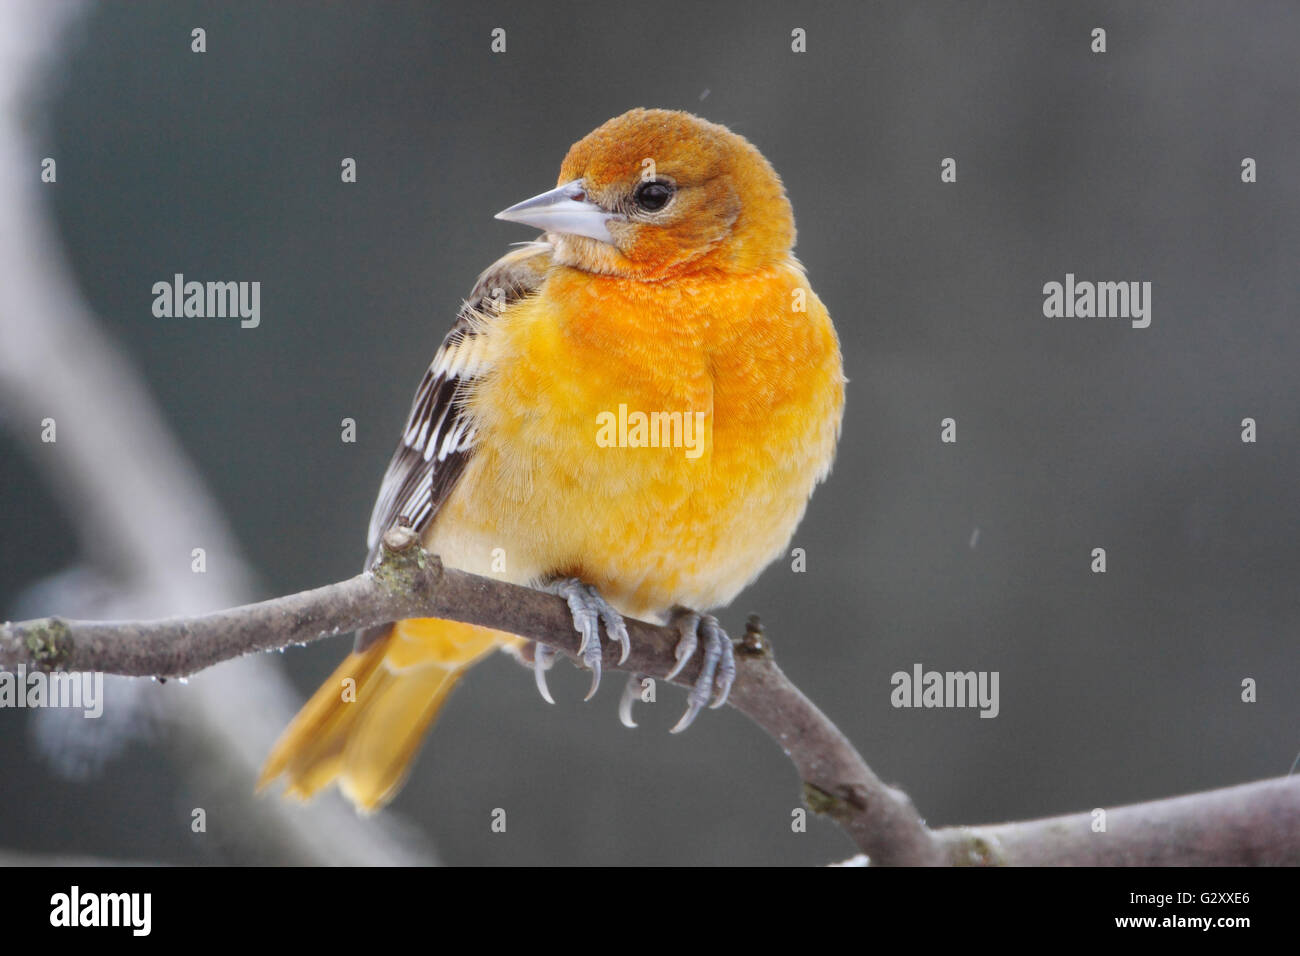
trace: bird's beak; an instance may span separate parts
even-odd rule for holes
[[[608,228],[607,221],[621,217],[607,211],[587,198],[581,180],[575,180],[514,205],[496,214],[495,218],[536,227],[545,231],[584,236],[610,244],[615,242]]]

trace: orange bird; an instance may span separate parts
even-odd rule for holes
[[[553,591],[568,601],[596,693],[603,655],[599,628],[625,657],[629,640],[621,615],[671,622],[679,629],[678,669],[699,651],[704,663],[676,732],[688,726],[706,703],[723,704],[736,671],[730,639],[707,609],[725,605],[785,549],[814,489],[830,470],[840,429],[845,381],[835,328],[792,251],[796,237],[792,210],[778,174],[751,143],[728,129],[683,112],[637,109],[612,119],[570,147],[556,188],[500,212],[497,218],[545,230],[541,238],[509,253],[482,274],[424,376],[376,501],[369,528],[370,566],[386,529],[404,517],[447,565]],[[359,810],[371,811],[391,799],[403,782],[420,743],[458,677],[493,648],[503,647],[534,667],[541,695],[554,651],[498,631],[434,619],[415,619],[370,630],[287,728],[268,759],[259,787],[284,774],[289,795],[307,798],[334,781]],[[629,695],[619,714],[631,726]]]

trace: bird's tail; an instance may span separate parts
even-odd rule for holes
[[[457,681],[469,667],[497,644],[518,642],[517,638],[485,628],[435,619],[415,619],[398,622],[363,651],[351,653],[302,708],[272,749],[258,782],[259,790],[282,774],[287,777],[286,795],[307,800],[334,781],[360,812],[374,811],[389,801],[402,786],[422,740]]]

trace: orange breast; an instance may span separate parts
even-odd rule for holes
[[[507,310],[491,333],[491,370],[470,399],[481,437],[469,466],[435,524],[429,543],[448,563],[522,582],[553,574],[576,575],[595,585],[621,610],[636,617],[658,614],[677,603],[703,609],[725,604],[786,547],[814,486],[829,470],[841,418],[844,383],[838,344],[830,319],[796,264],[756,276],[657,284],[598,277],[563,269],[553,272],[540,294]]]

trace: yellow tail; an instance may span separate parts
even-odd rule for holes
[[[387,803],[401,789],[423,737],[463,672],[496,645],[519,643],[518,638],[485,628],[434,619],[414,619],[396,623],[389,632],[360,653],[351,653],[300,710],[271,751],[257,785],[259,790],[283,773],[287,778],[286,795],[307,800],[334,781],[359,811],[370,812]]]

